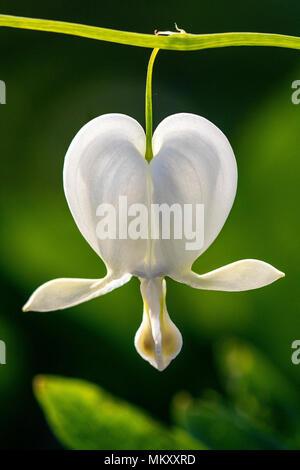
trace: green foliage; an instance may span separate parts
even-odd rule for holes
[[[300,406],[297,392],[289,382],[266,358],[262,353],[252,346],[239,340],[230,339],[218,344],[216,355],[218,366],[224,383],[228,398],[221,398],[218,393],[210,391],[205,393],[203,398],[194,400],[188,393],[179,393],[175,396],[173,406],[173,413],[178,424],[206,445],[214,449],[259,449],[299,449],[300,437]]]
[[[204,446],[180,429],[166,429],[137,408],[123,401],[117,400],[99,387],[90,383],[79,380],[50,376],[39,376],[35,379],[34,386],[35,394],[45,414],[50,426],[55,434],[66,447],[73,449],[87,450],[100,449],[180,449],[204,449]]]
[[[218,346],[217,358],[224,380],[226,389],[237,409],[248,415],[260,428],[270,432],[272,429],[287,446],[299,448],[300,438],[300,406],[298,392],[257,349],[243,342],[235,340],[228,340]]]
[[[266,433],[263,432],[248,419],[246,415],[238,412],[230,405],[226,405],[215,393],[210,393],[208,397],[198,400],[187,399],[184,395],[179,394],[175,397],[174,404],[174,412],[179,423],[193,435],[199,439],[211,448],[216,449],[234,450],[239,449],[243,450],[280,449],[284,447],[278,442]]]

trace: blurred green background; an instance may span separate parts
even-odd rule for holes
[[[0,447],[6,449],[57,449],[69,444],[52,434],[32,393],[32,379],[37,374],[51,374],[82,379],[97,384],[109,393],[133,405],[167,426],[175,423],[210,448],[300,448],[300,367],[291,363],[292,341],[300,338],[299,297],[299,234],[300,106],[291,103],[291,83],[300,77],[299,51],[273,48],[230,48],[191,52],[160,51],[153,76],[155,125],[174,112],[190,112],[204,116],[220,127],[230,140],[236,155],[239,171],[238,193],[231,213],[217,240],[196,263],[195,270],[202,273],[240,259],[257,258],[268,262],[286,273],[286,278],[261,290],[239,293],[227,293],[198,291],[168,280],[167,305],[172,318],[182,333],[184,342],[181,354],[162,374],[138,357],[132,341],[142,318],[142,303],[137,279],[103,297],[65,311],[50,313],[21,313],[21,307],[33,290],[45,281],[58,277],[102,277],[105,267],[79,233],[67,207],[62,188],[62,170],[64,155],[72,138],[83,124],[101,114],[115,112],[128,114],[144,125],[144,87],[149,50],[48,33],[0,28],[0,77],[7,85],[7,105],[0,105],[0,142],[1,174],[0,197],[0,263],[1,291],[0,338],[7,344],[7,365],[0,365]],[[152,33],[154,29],[169,30],[175,21],[188,32],[199,33],[234,31],[255,31],[300,35],[300,5],[298,0],[236,0],[200,2],[196,0],[181,2],[154,0],[150,2],[55,1],[51,2],[0,0],[0,13],[70,21],[124,30]],[[139,440],[130,443],[131,447],[144,448]],[[119,448],[121,444],[116,440],[109,445]]]

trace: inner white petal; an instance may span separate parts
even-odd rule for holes
[[[144,303],[143,318],[141,325],[136,334],[135,339],[135,346],[139,354],[153,366],[162,372],[170,363],[180,352],[182,345],[182,338],[178,329],[171,320],[167,311],[166,302],[166,284],[164,279],[159,278],[153,279],[141,279],[141,291]]]

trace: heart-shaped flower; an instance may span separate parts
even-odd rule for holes
[[[237,170],[235,157],[227,138],[216,126],[204,118],[196,115],[183,113],[170,116],[161,122],[153,136],[152,145],[154,157],[149,164],[145,159],[146,139],[144,131],[137,121],[123,114],[109,114],[98,117],[86,124],[74,138],[65,157],[64,174],[64,190],[72,214],[81,233],[106,265],[107,275],[102,279],[56,279],[48,282],[37,289],[24,306],[24,310],[47,311],[68,308],[104,294],[128,282],[133,275],[140,279],[144,308],[142,323],[135,336],[135,346],[140,355],[158,369],[163,370],[180,351],[182,344],[181,334],[170,318],[166,306],[166,289],[165,276],[199,289],[227,291],[240,291],[258,288],[273,282],[285,274],[265,262],[253,259],[241,260],[200,276],[191,270],[192,264],[213,242],[222,228],[231,209],[235,197],[237,182]],[[150,210],[151,205],[173,207],[192,207],[204,205],[203,243],[195,249],[187,249],[191,239],[185,231],[181,237],[176,236],[174,227],[169,226],[169,237],[164,237],[160,227],[155,237],[149,228],[146,236],[128,236],[127,224],[119,203],[125,195],[130,217],[137,214],[137,208],[142,206]],[[104,212],[98,207],[114,207],[115,223],[114,236],[99,237],[99,218]],[[190,220],[193,224],[197,221],[193,215]]]

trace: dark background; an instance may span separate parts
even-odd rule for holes
[[[45,281],[58,277],[103,277],[104,266],[79,233],[69,212],[62,189],[62,170],[64,155],[72,138],[83,124],[100,114],[116,112],[130,115],[144,125],[144,93],[146,68],[150,50],[49,33],[0,28],[0,77],[7,85],[7,105],[0,105],[0,147],[1,169],[0,202],[0,279],[1,283],[0,338],[7,343],[7,365],[0,365],[0,447],[6,449],[52,449],[60,446],[49,429],[32,393],[32,377],[41,372],[81,378],[97,383],[112,393],[141,407],[160,420],[169,423],[171,398],[182,389],[197,397],[209,388],[224,393],[213,351],[224,340],[233,337],[250,342],[297,388],[300,383],[300,366],[291,364],[291,342],[300,337],[299,302],[299,129],[300,107],[291,103],[291,82],[300,78],[299,51],[275,48],[240,47],[191,52],[159,51],[153,78],[154,125],[173,112],[190,112],[204,116],[220,127],[230,140],[236,155],[239,171],[239,184],[236,200],[229,218],[217,240],[197,262],[195,268],[199,274],[242,258],[257,258],[269,262],[286,273],[286,278],[260,290],[241,293],[228,293],[197,291],[169,280],[167,300],[170,315],[183,334],[184,344],[181,354],[164,373],[157,372],[136,354],[132,340],[142,318],[142,303],[137,279],[104,297],[65,311],[46,314],[21,312],[21,307],[34,289]],[[188,32],[201,33],[236,31],[254,31],[300,35],[300,0],[228,1],[118,1],[55,1],[51,2],[0,0],[0,13],[68,21],[124,30],[149,33],[172,29],[174,21]]]

